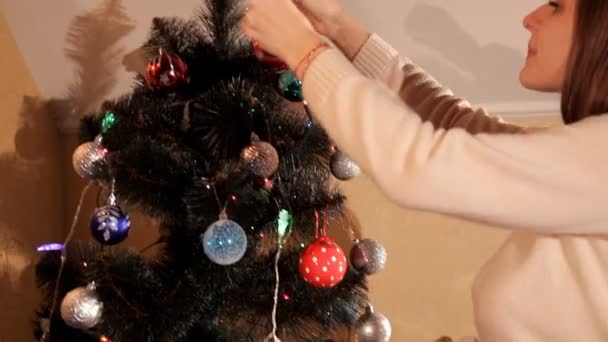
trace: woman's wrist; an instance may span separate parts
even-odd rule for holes
[[[293,42],[290,47],[286,47],[285,53],[282,57],[286,64],[294,71],[302,61],[306,59],[309,54],[318,47],[324,43],[324,41],[320,35],[313,31],[301,35],[300,38]]]
[[[324,42],[319,42],[316,46],[309,51],[295,66],[293,69],[294,73],[298,79],[303,80],[306,72],[308,68],[315,58],[322,52],[326,49],[330,47],[328,43]]]

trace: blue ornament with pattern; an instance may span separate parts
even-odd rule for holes
[[[221,216],[220,219],[211,224],[201,236],[201,240],[205,253],[213,262],[224,266],[233,264],[239,261],[245,254],[247,247],[247,237],[242,227],[236,222]]]
[[[96,240],[106,245],[113,245],[121,242],[127,238],[130,227],[130,218],[118,205],[107,205],[96,209],[91,219],[90,225],[91,233]]]

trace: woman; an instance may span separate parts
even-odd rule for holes
[[[303,94],[316,117],[343,150],[352,157],[391,199],[402,206],[437,212],[505,227],[514,231],[506,243],[482,269],[475,282],[473,293],[477,328],[481,342],[608,341],[608,155],[604,151],[608,138],[608,99],[608,0],[562,0],[542,5],[524,19],[524,25],[531,33],[528,56],[520,75],[522,86],[539,91],[561,92],[564,125],[541,129],[528,129],[505,123],[457,98],[409,60],[402,58],[375,34],[370,34],[332,0],[302,0],[296,5],[289,0],[250,0],[242,25],[244,32],[266,50],[287,62],[303,81]],[[323,45],[324,35],[333,40],[338,49]]]

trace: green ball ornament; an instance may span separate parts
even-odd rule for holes
[[[302,83],[290,69],[281,73],[279,77],[278,85],[281,92],[282,96],[290,101],[295,102],[299,102],[303,100],[302,93]]]

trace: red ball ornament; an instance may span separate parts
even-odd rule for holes
[[[319,215],[317,210],[315,210],[315,222],[316,220],[315,234],[316,240],[308,246],[302,253],[299,260],[299,271],[304,280],[315,287],[327,288],[332,287],[339,283],[344,277],[346,273],[348,265],[345,255],[343,251],[333,238],[327,236],[328,215],[327,217],[328,204],[325,210],[325,217],[321,236],[319,236]]]
[[[189,81],[188,70],[187,66],[179,57],[166,52],[163,48],[159,48],[158,56],[148,63],[147,69],[148,83],[154,88],[158,89],[174,87],[182,83]]]
[[[262,49],[257,41],[254,41],[252,44],[254,54],[259,61],[273,65],[273,66],[276,71],[280,71],[284,70],[289,69],[286,63],[276,56],[268,53]]]
[[[331,238],[326,236],[322,236],[318,238],[304,250],[299,259],[299,271],[304,280],[315,287],[328,288],[337,285],[345,276],[348,264],[344,252],[336,242]]]

